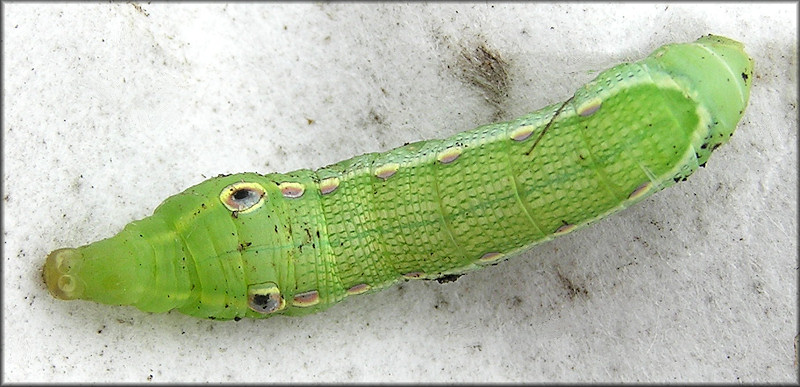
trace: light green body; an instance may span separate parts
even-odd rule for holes
[[[212,178],[168,199],[149,217],[132,223],[116,236],[80,248],[56,250],[48,256],[43,275],[52,294],[61,299],[84,299],[111,304],[132,304],[145,311],[160,312],[175,309],[194,316],[222,319],[270,316],[274,314],[300,315],[322,310],[346,297],[381,289],[408,278],[433,278],[462,273],[491,264],[626,207],[659,190],[687,177],[707,160],[712,150],[730,138],[749,99],[753,63],[738,42],[712,35],[693,43],[664,46],[640,62],[619,65],[600,74],[564,104],[552,105],[510,122],[491,124],[444,139],[414,143],[383,153],[365,154],[315,171],[301,170],[285,174],[239,174]],[[247,203],[226,188],[249,182],[241,195],[263,192],[256,205],[246,210],[233,210],[223,202]]]

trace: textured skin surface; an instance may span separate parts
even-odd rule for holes
[[[607,69],[563,104],[552,105],[510,122],[491,124],[444,139],[414,143],[383,153],[365,154],[315,171],[301,170],[285,174],[239,174],[212,178],[166,200],[150,217],[131,223],[117,236],[75,249],[58,249],[48,256],[43,275],[51,293],[60,299],[84,299],[110,304],[130,304],[146,311],[161,312],[176,308],[193,316],[222,319],[269,316],[276,314],[302,315],[327,308],[347,296],[375,291],[407,278],[429,279],[467,272],[509,257],[538,243],[579,228],[685,178],[706,162],[712,150],[729,140],[747,104],[754,64],[738,42],[711,35],[692,43],[663,46],[642,61]],[[244,192],[230,184],[251,183]]]

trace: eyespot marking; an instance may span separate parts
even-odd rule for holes
[[[399,164],[395,163],[390,163],[379,167],[375,171],[375,176],[381,179],[386,180],[393,175],[399,170]]]
[[[440,163],[445,164],[451,163],[457,159],[461,155],[462,151],[461,147],[456,146],[456,147],[449,148],[441,152],[437,155],[437,159]]]
[[[584,117],[588,117],[596,112],[600,109],[602,105],[602,101],[598,98],[594,98],[594,99],[587,101],[577,108],[577,112],[580,116]]]
[[[252,182],[242,182],[244,181],[231,184],[224,188],[219,196],[220,200],[227,209],[237,214],[246,213],[254,210],[262,205],[266,196],[266,191],[260,184]]]
[[[490,262],[498,260],[503,257],[503,254],[498,252],[488,252],[479,258],[480,263],[481,262]]]
[[[289,198],[297,198],[301,197],[304,193],[305,188],[302,184],[294,182],[283,182],[278,185],[278,187],[284,197]]]
[[[302,307],[309,307],[318,304],[320,300],[319,298],[319,294],[317,290],[313,290],[307,292],[296,294],[293,298],[293,306]]]
[[[511,132],[510,138],[516,141],[524,141],[532,135],[534,128],[532,125],[526,125],[517,128]]]
[[[276,284],[271,282],[251,285],[248,288],[248,305],[250,309],[260,314],[268,314],[284,309],[286,304]]]
[[[565,224],[561,226],[554,232],[554,235],[562,235],[567,233],[571,231],[577,227],[577,225],[573,224]]]
[[[630,200],[634,200],[643,196],[648,192],[649,192],[651,187],[652,187],[652,183],[653,182],[649,181],[642,184],[635,189],[631,192],[628,198]]]
[[[349,295],[356,295],[364,293],[370,289],[370,286],[362,283],[354,286],[348,289],[346,292]]]
[[[327,178],[320,181],[319,185],[320,193],[323,195],[329,194],[337,189],[340,183],[339,179],[336,177]]]

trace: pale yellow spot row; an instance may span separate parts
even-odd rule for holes
[[[527,126],[522,126],[515,129],[511,132],[510,138],[516,141],[523,141],[530,137],[534,130],[534,126],[530,125],[525,125]]]
[[[462,152],[462,147],[452,147],[445,150],[441,152],[437,155],[437,160],[445,165],[454,161],[460,156]]]
[[[447,164],[452,162],[459,158],[462,153],[462,148],[458,146],[454,146],[441,151],[437,156],[437,160],[443,164]],[[374,174],[377,177],[381,179],[386,180],[398,172],[400,165],[397,163],[388,163],[375,169]],[[335,184],[338,185],[338,179]]]
[[[278,187],[284,197],[289,198],[297,198],[301,197],[304,193],[305,188],[302,184],[294,182],[283,182],[285,183],[280,183]]]
[[[395,163],[391,163],[378,167],[375,171],[375,176],[384,180],[388,179],[390,177],[396,173],[399,169],[399,164]]]
[[[586,101],[575,110],[579,115],[583,117],[587,117],[593,114],[599,110],[602,104],[602,100],[599,98],[594,98]]]
[[[370,288],[370,286],[362,283],[354,286],[348,289],[346,292],[349,295],[356,295],[361,294],[367,292]]]
[[[318,304],[320,300],[318,291],[314,290],[298,294],[293,297],[293,306],[300,307],[309,307]]]
[[[642,184],[631,192],[628,198],[630,200],[634,200],[639,198],[643,196],[649,192],[651,187],[652,187],[652,182],[648,181],[648,182]]]
[[[330,177],[332,178],[327,178],[320,181],[319,185],[320,193],[323,195],[329,194],[338,188],[340,182],[339,178],[335,177]]]
[[[561,226],[554,232],[554,235],[562,235],[567,233],[573,230],[578,226],[574,224],[565,224]]]
[[[496,261],[502,258],[504,254],[497,252],[490,252],[485,254],[478,260],[481,262],[491,262]]]

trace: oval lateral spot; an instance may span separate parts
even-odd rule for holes
[[[503,254],[498,252],[488,252],[479,258],[480,263],[481,262],[491,262],[496,261],[503,257]]]
[[[554,232],[554,235],[562,235],[567,233],[575,229],[577,225],[573,224],[565,224],[561,226]]]
[[[602,102],[599,98],[595,98],[586,102],[577,108],[577,112],[580,116],[585,117],[590,116],[599,110],[602,106]]]
[[[395,163],[390,163],[377,168],[375,171],[375,176],[381,179],[385,180],[394,175],[399,169],[399,164]]]
[[[348,289],[346,292],[349,295],[356,295],[361,294],[367,292],[370,288],[370,286],[366,284],[358,284]]]
[[[634,200],[639,198],[643,196],[648,192],[649,192],[651,187],[652,187],[652,183],[653,182],[649,181],[642,184],[635,189],[631,192],[628,198],[630,200]]]
[[[315,290],[310,291],[298,294],[293,297],[293,306],[302,307],[309,307],[315,305],[319,303],[319,293]]]
[[[302,184],[294,182],[284,182],[280,183],[278,187],[284,197],[289,198],[297,198],[301,197],[304,193],[305,188]]]
[[[451,163],[457,159],[461,155],[462,151],[462,147],[453,147],[445,150],[441,152],[437,155],[437,159],[440,163],[445,164]]]
[[[338,188],[340,182],[337,177],[330,177],[332,178],[327,178],[323,180],[319,183],[319,187],[321,195],[326,195],[334,191]]]
[[[517,128],[511,132],[510,138],[516,141],[523,141],[530,137],[533,133],[534,127],[530,125],[525,125],[527,126],[522,126]]]
[[[412,272],[404,274],[403,273],[403,277],[409,279],[419,279],[423,277],[424,273],[422,272]]]

